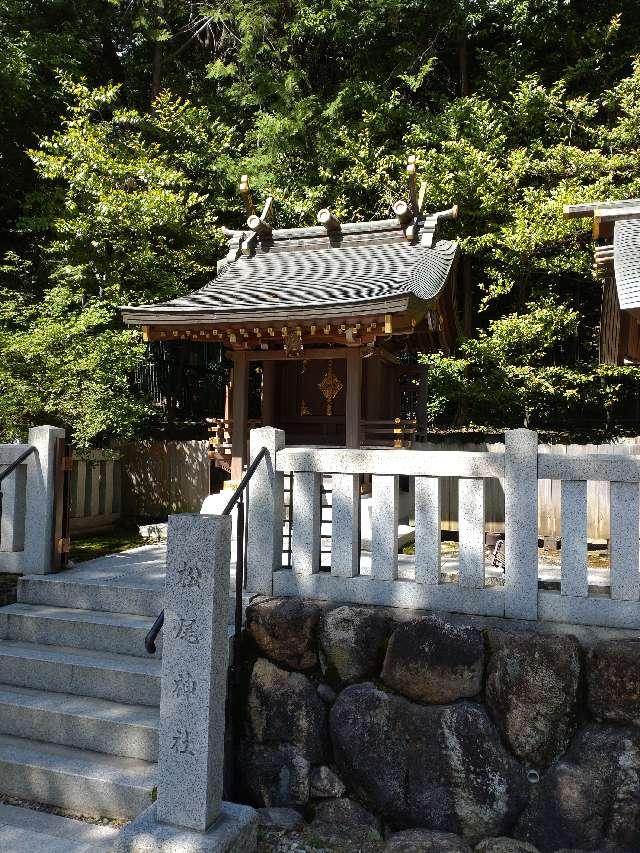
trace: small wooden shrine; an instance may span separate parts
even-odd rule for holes
[[[286,429],[288,443],[345,445],[351,447],[389,443],[401,446],[415,438],[420,425],[402,418],[402,396],[409,386],[421,399],[412,408],[417,413],[425,410],[425,390],[418,367],[406,354],[418,351],[450,351],[458,335],[455,282],[458,250],[455,242],[434,239],[439,221],[457,217],[457,207],[422,215],[415,180],[415,158],[409,158],[409,197],[393,204],[394,219],[341,223],[329,209],[320,210],[316,227],[277,228],[272,225],[272,199],[268,199],[260,212],[255,211],[246,175],[240,184],[248,214],[246,229],[224,230],[229,240],[229,254],[219,263],[217,279],[190,295],[159,304],[123,307],[124,322],[142,326],[146,340],[219,341],[234,364],[224,420],[213,423],[213,452],[234,482],[240,479],[246,456],[249,421],[249,370],[261,367],[260,423]]]
[[[616,201],[595,202],[565,206],[564,213],[566,218],[587,217],[592,219],[592,234],[597,243],[595,247],[595,273],[603,282],[600,333],[600,362],[619,365],[628,362],[640,362],[640,198]]]

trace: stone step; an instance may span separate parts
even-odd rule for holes
[[[90,749],[101,753],[153,762],[157,760],[159,716],[158,709],[146,706],[121,704],[106,700],[4,685],[0,684],[0,734],[34,739],[81,749]]]
[[[59,575],[54,578],[39,576],[24,576],[20,579],[18,587],[18,601],[25,604],[46,605],[57,607],[67,607],[71,602],[77,609],[133,614],[155,618],[163,608],[164,592],[164,584],[156,583],[152,586],[142,580],[138,581],[107,582],[99,579],[80,580],[62,579],[63,575]]]
[[[152,802],[157,773],[156,765],[135,759],[107,756],[94,752],[0,734],[0,792],[13,797],[60,807],[74,813],[98,817],[133,818]]]
[[[146,659],[130,655],[118,654],[54,645],[39,645],[5,640],[0,643],[0,684],[106,699],[115,702],[153,706],[159,706],[160,690],[161,661],[155,657]]]
[[[59,575],[53,579],[40,576],[23,576],[18,583],[18,603],[65,608],[71,603],[77,609],[145,616],[154,619],[164,607],[164,587],[151,588],[142,582],[136,583],[129,581],[121,585],[113,582],[58,580],[63,576]],[[235,603],[234,578],[232,572],[229,605],[229,624],[233,622]],[[248,607],[251,595],[244,593],[243,598],[243,608]]]
[[[155,621],[150,617],[121,613],[111,613],[83,609],[19,603],[0,608],[0,638],[22,642],[74,647],[144,657],[148,657],[143,640]],[[161,654],[162,635],[157,642],[158,654]]]

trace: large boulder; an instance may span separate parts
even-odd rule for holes
[[[287,743],[270,744],[262,744],[250,741],[243,741],[240,754],[240,769],[243,790],[256,807],[304,806],[309,798],[311,765],[301,750]]]
[[[576,712],[580,675],[580,647],[575,637],[532,634],[517,634],[495,629],[485,631],[489,652],[486,686],[486,701],[496,720],[511,751],[524,763],[542,768],[547,766],[565,751],[576,729]]]
[[[250,678],[246,707],[245,727],[247,738],[259,744],[290,744],[296,747],[311,764],[325,764],[329,742],[327,723],[327,709],[311,682],[305,675],[281,669],[265,659],[260,658],[254,664]]]
[[[250,637],[254,640],[260,652],[274,662],[295,670],[307,671],[319,665],[316,649],[316,634],[321,612],[318,605],[300,598],[269,598],[260,600],[247,607],[245,628]]]
[[[389,641],[382,673],[383,682],[393,690],[408,698],[427,703],[447,704],[461,698],[473,697],[481,691],[484,660],[484,640],[481,632],[470,626],[460,626],[434,616],[409,622],[396,628]]]
[[[393,834],[387,841],[384,853],[471,853],[471,849],[460,836],[455,834],[422,829],[410,829]]]
[[[506,751],[493,724],[482,706],[469,702],[437,707],[418,705],[375,688],[371,683],[349,686],[339,696],[331,711],[330,724],[335,759],[341,777],[359,799],[382,816],[393,830],[417,827],[462,834],[467,842],[479,841],[489,835],[505,834],[515,821],[526,802],[528,790],[524,769]]]
[[[545,853],[563,848],[601,851],[614,848],[631,851],[640,850],[640,731],[632,727],[618,727],[589,723],[578,731],[567,753],[546,772],[539,785],[534,787],[531,802],[519,820],[514,835],[535,845]]]
[[[640,726],[640,640],[607,640],[595,646],[590,652],[588,662],[588,704],[590,712],[599,720]]]
[[[328,679],[335,683],[350,683],[378,677],[382,666],[387,641],[394,624],[388,612],[381,608],[345,605],[323,613],[318,632],[322,667]]]

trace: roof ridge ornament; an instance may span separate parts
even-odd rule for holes
[[[260,215],[254,214],[250,215],[247,220],[247,224],[253,231],[257,233],[259,237],[265,237],[271,235],[272,227],[268,220],[272,217],[273,196],[269,196],[266,200]]]
[[[254,204],[250,186],[249,185],[249,179],[247,174],[241,176],[240,181],[239,190],[244,202],[246,212],[249,217],[257,212]]]
[[[340,222],[334,214],[328,208],[324,208],[318,211],[317,218],[318,222],[324,227],[329,235],[332,232],[337,232],[341,230],[341,226]]]

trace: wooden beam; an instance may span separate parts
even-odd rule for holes
[[[254,214],[248,217],[247,223],[250,228],[260,236],[266,236],[272,233],[272,225],[267,221],[271,214],[271,210],[273,201],[273,197],[268,197],[260,215]]]
[[[248,216],[255,214],[255,208],[249,184],[248,175],[241,175],[239,190],[242,196],[246,212]]]
[[[615,208],[614,209],[602,207],[595,209],[593,213],[593,226],[592,231],[594,239],[598,239],[605,230],[602,226],[611,225],[618,221],[640,218],[640,204],[632,206]]]
[[[409,203],[403,200],[398,200],[393,205],[393,210],[401,226],[405,226],[411,222],[413,218],[413,213]]]
[[[340,231],[340,222],[328,208],[325,208],[318,211],[317,218],[319,223],[324,226],[328,233]]]
[[[232,441],[231,479],[235,483],[241,481],[246,456],[247,434],[246,436],[248,413],[248,361],[245,351],[240,350],[233,353],[233,362]]]
[[[597,209],[604,210],[614,210],[619,208],[636,207],[640,205],[640,199],[626,199],[628,200],[606,201],[599,201],[573,205],[563,205],[563,214],[565,218],[573,218],[592,217]]]
[[[317,360],[340,359],[347,358],[349,353],[355,351],[359,351],[359,348],[353,347],[337,347],[331,348],[305,349],[298,354],[291,356],[287,354],[284,350],[272,350],[236,351],[243,353],[247,361],[266,361],[281,360],[285,361],[302,360]]]
[[[346,447],[353,448],[360,448],[361,416],[362,384],[362,360],[360,348],[353,348],[348,350],[346,358],[347,374],[346,403],[345,419],[346,427]]]

